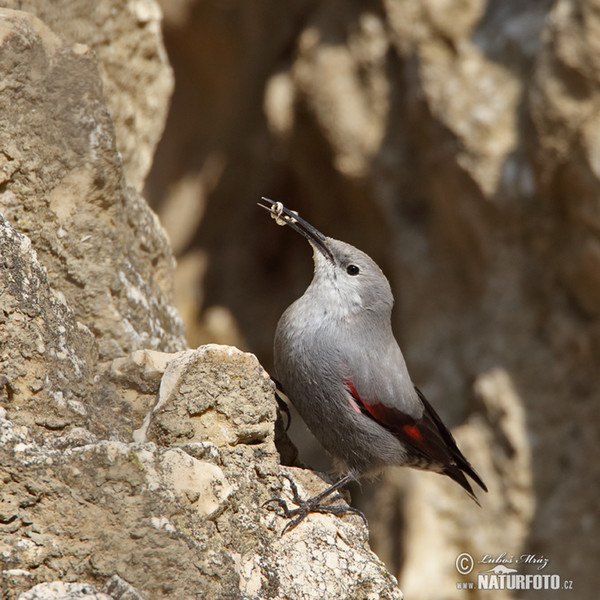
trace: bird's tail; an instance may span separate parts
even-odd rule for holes
[[[451,433],[445,426],[433,408],[419,389],[415,388],[426,409],[423,420],[428,426],[429,431],[435,431],[436,435],[430,436],[437,439],[434,454],[442,466],[440,471],[458,483],[477,504],[481,506],[465,474],[469,476],[483,491],[488,492],[487,487],[471,465],[459,449]],[[443,441],[443,444],[438,443]]]
[[[466,469],[462,466],[454,465],[446,466],[441,472],[449,477],[459,484],[474,501],[477,505],[481,507],[481,505],[476,496],[469,482],[464,473],[465,471],[483,490],[487,492],[487,488],[469,463],[465,461],[466,463]]]

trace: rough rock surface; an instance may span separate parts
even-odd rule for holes
[[[66,44],[30,13],[0,9],[0,158],[0,404],[0,599],[5,600],[172,600],[240,598],[247,599],[401,599],[396,580],[369,548],[367,531],[360,519],[313,515],[283,537],[279,535],[286,521],[276,512],[261,506],[274,495],[292,501],[284,472],[295,478],[306,497],[325,489],[328,483],[311,471],[281,465],[274,385],[254,355],[229,347],[212,345],[186,350],[180,320],[170,300],[174,260],[160,224],[143,199],[126,184],[115,145],[111,119],[103,103],[94,60],[86,46]]]
[[[97,60],[106,104],[111,114],[116,133],[116,143],[123,161],[123,169],[128,183],[140,191],[151,166],[156,146],[161,136],[174,83],[172,71],[165,53],[160,29],[162,17],[160,9],[155,0],[137,0],[126,2],[118,0],[0,0],[0,7],[33,13],[64,41],[71,45],[84,44],[92,49]]]
[[[364,487],[363,506],[368,510],[374,548],[400,578],[401,586],[411,598],[464,598],[465,591],[456,588],[454,563],[458,553],[528,553],[549,558],[546,570],[573,582],[578,598],[595,599],[598,588],[592,577],[600,551],[599,486],[600,393],[597,383],[600,360],[600,170],[599,165],[600,15],[596,0],[342,1],[250,4],[235,0],[229,3],[163,2],[166,44],[178,82],[168,123],[147,188],[173,239],[179,240],[180,286],[204,292],[180,294],[192,342],[237,338],[269,365],[274,326],[283,309],[305,289],[312,267],[305,241],[287,229],[277,228],[254,204],[261,195],[283,200],[326,233],[360,247],[374,257],[390,277],[396,298],[395,326],[413,377],[450,425],[455,426],[467,453],[491,489],[480,511],[439,476],[390,470],[377,492]],[[532,590],[507,595],[532,598],[539,592]],[[573,592],[565,588],[552,594],[569,599]],[[185,223],[176,217],[185,205]]]
[[[98,362],[98,346],[90,330],[78,322],[75,315],[62,296],[50,287],[45,269],[27,237],[15,231],[0,215],[0,401],[7,417],[30,428],[33,435],[40,439],[72,435],[81,437],[84,442],[96,434],[112,435],[117,439],[126,422],[120,424],[112,417],[118,413],[127,413],[127,407],[105,386],[94,380]]]
[[[113,600],[113,596],[97,591],[93,586],[86,584],[55,582],[50,583],[45,583],[36,585],[28,591],[20,594],[19,600]]]
[[[3,87],[0,97],[0,211],[15,229],[29,237],[47,271],[51,286],[62,293],[77,319],[93,332],[102,357],[111,358],[145,346],[177,350],[184,347],[183,330],[179,316],[171,309],[173,260],[167,238],[143,199],[124,180],[110,115],[103,102],[102,89],[92,52],[86,46],[65,44],[38,20],[26,13],[3,10],[0,17],[1,39],[0,67]]]
[[[148,433],[135,442],[84,439],[57,449],[57,443],[37,444],[26,427],[0,417],[0,480],[3,486],[0,514],[2,572],[1,580],[6,600],[11,600],[37,582],[56,580],[86,582],[98,589],[116,573],[144,598],[315,598],[315,589],[321,598],[402,598],[394,580],[368,547],[366,530],[359,520],[313,515],[284,537],[279,535],[285,520],[260,505],[273,496],[289,497],[289,492],[282,482],[280,460],[274,442],[275,405],[273,384],[254,356],[230,347],[208,346],[171,356],[145,350],[145,360],[133,359],[126,370],[119,358],[119,373],[128,372],[127,379],[106,371],[119,390],[154,386],[159,402],[150,412]],[[305,495],[317,493],[328,485],[323,480],[302,469],[289,469]],[[156,364],[167,365],[161,379],[156,378]],[[35,595],[33,590],[21,598],[63,597]],[[138,364],[137,382],[132,376]]]

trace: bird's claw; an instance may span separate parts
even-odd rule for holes
[[[284,517],[289,519],[294,517],[300,513],[307,502],[300,497],[298,489],[292,478],[284,473],[280,476],[288,480],[292,493],[293,502],[300,508],[296,509],[290,509],[287,504],[282,498],[276,497],[271,498],[264,502],[260,507],[264,507],[272,503],[277,504],[282,509]],[[306,514],[301,518],[304,518],[309,511],[306,511]],[[287,528],[287,525],[284,530],[284,532]]]
[[[356,508],[345,505],[323,505],[319,503],[326,497],[322,493],[306,500],[301,498],[296,484],[289,475],[284,473],[280,475],[289,481],[292,494],[292,499],[297,508],[290,509],[288,505],[282,498],[276,497],[271,498],[263,503],[260,507],[264,507],[272,503],[277,504],[282,510],[284,518],[290,519],[281,532],[281,536],[294,528],[311,513],[330,514],[341,516],[350,513],[361,517],[365,525],[369,525],[363,513]],[[338,494],[335,498],[339,498]]]

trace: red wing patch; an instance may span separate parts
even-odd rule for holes
[[[419,444],[423,444],[423,437],[421,433],[416,425],[405,425],[402,429],[415,443]]]
[[[399,410],[372,399],[367,402],[361,397],[350,379],[343,382],[349,393],[349,402],[353,410],[372,419],[382,427],[398,437],[400,441],[409,444],[417,455],[422,457],[421,467],[426,466],[437,465],[439,472],[446,474],[461,485],[474,500],[479,504],[463,472],[467,474],[477,482],[483,490],[487,491],[486,486],[459,450],[450,431],[446,428],[437,414],[418,388],[414,388],[424,407],[423,415],[418,421]]]
[[[421,444],[423,441],[423,436],[415,424],[415,420],[397,409],[385,405],[377,401],[369,403],[363,400],[350,380],[346,380],[344,383],[351,396],[350,403],[354,410],[371,418],[394,434],[403,437],[408,437],[410,442],[414,444]]]

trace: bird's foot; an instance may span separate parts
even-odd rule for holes
[[[288,481],[291,487],[293,503],[298,507],[291,509],[288,505],[282,498],[276,497],[270,499],[263,503],[262,508],[272,503],[282,509],[283,517],[290,519],[281,532],[282,537],[288,531],[294,528],[311,513],[331,514],[341,516],[350,513],[361,517],[366,526],[368,526],[367,520],[362,512],[355,508],[345,505],[325,505],[321,504],[322,500],[341,487],[340,482],[335,484],[323,492],[311,498],[305,500],[300,497],[298,489],[292,478],[286,474],[282,474]]]

